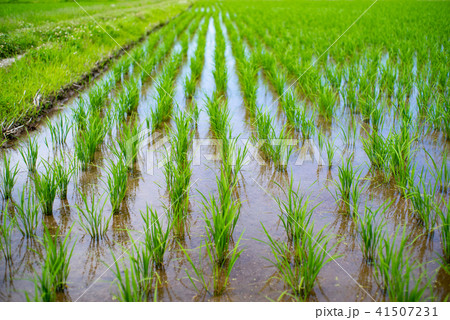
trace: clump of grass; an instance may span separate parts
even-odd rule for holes
[[[435,213],[435,207],[434,205],[436,197],[436,191],[434,188],[428,189],[424,180],[422,176],[420,176],[420,181],[418,185],[411,183],[406,193],[406,197],[410,200],[413,206],[414,212],[418,218],[421,225],[429,232],[433,232],[437,221],[437,217]]]
[[[64,145],[66,142],[67,137],[73,125],[66,116],[59,116],[59,117],[56,121],[52,122],[51,120],[47,118],[47,125],[49,129],[52,141],[54,145]]]
[[[334,156],[336,151],[336,148],[334,144],[334,141],[331,141],[331,139],[328,139],[326,143],[326,150],[328,163],[328,167],[331,168],[333,163]]]
[[[441,261],[445,268],[448,269],[450,265],[450,216],[449,212],[450,206],[450,201],[446,201],[446,212],[443,211],[438,203],[435,204],[436,211],[441,223],[440,228],[440,232],[441,244],[443,253],[441,257]]]
[[[89,103],[91,110],[95,110],[97,111],[101,109],[105,104],[108,97],[109,92],[111,88],[111,86],[110,82],[106,81],[104,83],[98,84],[92,87],[88,93],[89,101]]]
[[[404,228],[400,239],[400,243],[397,247],[396,243],[398,238],[399,227],[391,238],[383,238],[378,255],[378,262],[375,266],[375,273],[377,280],[391,302],[416,302],[424,300],[424,295],[428,289],[431,291],[430,279],[426,279],[426,270],[421,271],[417,277],[416,274],[421,267],[413,258],[409,248],[415,241],[410,242],[406,234],[406,228]]]
[[[327,119],[331,119],[333,116],[335,108],[336,102],[336,94],[330,86],[322,85],[321,85],[319,89],[318,95],[316,99],[316,103],[320,113],[323,116]]]
[[[145,213],[141,211],[141,216],[144,222],[144,239],[143,243],[150,254],[151,259],[153,262],[156,268],[162,268],[164,261],[164,255],[166,251],[168,243],[168,239],[171,229],[171,224],[168,224],[164,231],[161,224],[160,219],[156,211],[151,208],[147,205]]]
[[[126,165],[131,170],[136,162],[140,144],[142,140],[142,136],[140,134],[141,130],[141,126],[139,126],[135,123],[128,124],[122,124],[120,132],[118,135],[118,146],[120,150],[122,158]]]
[[[120,206],[124,199],[126,195],[127,189],[128,175],[128,171],[127,167],[124,162],[120,159],[116,160],[118,161],[109,160],[106,169],[108,175],[106,182],[113,214],[117,214],[119,212]]]
[[[387,142],[379,132],[375,130],[369,133],[367,138],[360,137],[363,144],[363,148],[371,163],[372,167],[379,170],[383,170],[386,166],[389,151]]]
[[[360,244],[364,259],[368,262],[374,262],[377,256],[379,246],[381,241],[384,237],[384,233],[383,229],[386,224],[383,218],[377,224],[377,217],[382,214],[390,207],[391,203],[385,204],[374,210],[366,205],[365,208],[365,212],[363,216],[358,216],[356,220],[357,221]]]
[[[29,188],[24,187],[20,196],[19,202],[15,204],[16,212],[16,217],[19,223],[17,225],[20,231],[24,236],[28,237],[32,237],[35,233],[39,223],[38,219],[40,204],[36,200],[36,196],[33,190]]]
[[[36,173],[34,176],[34,182],[37,195],[41,204],[42,210],[43,215],[51,215],[53,212],[53,204],[57,193],[59,182],[57,174],[55,173],[54,164],[43,162],[44,169],[42,173]]]
[[[24,160],[29,172],[34,172],[36,171],[36,167],[38,154],[38,144],[36,138],[37,137],[32,138],[28,135],[28,143],[26,149],[20,149],[19,151],[23,160]]]
[[[132,112],[135,112],[138,105],[139,101],[140,88],[138,82],[133,79],[128,81],[128,82],[124,84],[124,90],[121,91],[114,102],[117,118],[120,121],[124,120],[126,117],[132,114]]]
[[[3,254],[5,260],[10,260],[12,257],[12,249],[11,244],[12,246],[11,239],[12,233],[16,224],[16,220],[14,216],[10,216],[7,211],[8,209],[8,202],[5,208],[2,213],[2,219],[0,227],[0,250]],[[9,216],[9,221],[7,220]]]
[[[7,157],[6,153],[4,153],[3,158],[3,167],[1,172],[0,170],[0,180],[1,192],[4,199],[10,199],[12,196],[12,191],[17,178],[17,175],[19,171],[18,165],[16,164],[13,168],[11,165],[11,158]]]
[[[90,201],[87,197],[83,192],[79,191],[82,201],[82,205],[75,204],[78,214],[79,219],[79,223],[83,230],[90,235],[93,240],[98,241],[105,237],[112,217],[112,213],[108,218],[103,215],[103,209],[106,202],[101,203],[102,199],[96,200],[92,194]]]
[[[338,167],[338,179],[335,183],[337,189],[336,194],[336,198],[340,199],[341,205],[341,209],[345,211],[345,212],[349,212],[350,208],[350,202],[352,193],[358,195],[360,194],[356,191],[354,191],[354,188],[358,188],[357,181],[358,183],[358,173],[353,166],[352,161],[353,154],[351,157],[346,159],[341,166]],[[357,202],[357,198],[353,200]]]

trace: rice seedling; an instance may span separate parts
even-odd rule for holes
[[[196,89],[198,79],[197,79],[193,77],[186,76],[184,82],[184,89],[186,97],[190,98],[194,96]]]
[[[377,131],[374,130],[370,133],[369,133],[367,138],[360,137],[363,144],[363,148],[370,161],[373,168],[377,169],[381,169],[386,168],[386,163],[388,163],[389,150],[388,147],[388,139],[385,140],[381,134]]]
[[[229,128],[230,117],[230,113],[226,105],[226,101],[221,97],[216,98],[214,97],[207,97],[206,105],[207,111],[209,117],[212,130],[218,138],[223,138],[227,135]]]
[[[340,199],[341,209],[345,212],[349,212],[350,207],[350,203],[352,191],[352,187],[355,183],[357,186],[357,178],[358,172],[353,166],[352,161],[353,155],[343,161],[342,165],[338,167],[338,181],[335,181],[335,185],[337,189],[336,192],[336,199]]]
[[[449,188],[450,184],[450,171],[449,171],[447,162],[448,160],[448,153],[446,149],[445,149],[442,156],[442,162],[440,167],[438,166],[431,155],[425,150],[424,150],[432,161],[433,170],[431,172],[436,182],[436,184],[439,190],[443,192],[447,192]]]
[[[287,169],[288,162],[291,155],[293,151],[292,145],[296,143],[295,140],[290,140],[289,138],[290,134],[286,125],[280,130],[279,135],[271,137],[271,142],[270,154],[271,158],[274,163],[277,170],[283,171]]]
[[[427,279],[427,274],[425,270],[420,271],[421,267],[412,257],[409,248],[415,241],[410,242],[406,234],[406,228],[403,228],[399,246],[395,244],[398,238],[399,227],[391,238],[383,238],[378,253],[378,261],[375,265],[375,273],[377,280],[391,302],[412,302],[423,301],[425,298],[425,293],[432,290],[430,283],[431,279]],[[418,277],[416,272],[420,272]]]
[[[71,178],[75,172],[75,167],[74,162],[70,161],[66,168],[66,162],[63,153],[61,153],[61,159],[55,159],[53,163],[53,168],[56,179],[58,184],[59,196],[61,200],[67,200],[67,189]]]
[[[440,220],[440,235],[442,251],[441,262],[447,270],[450,265],[450,216],[449,212],[450,206],[450,202],[448,200],[444,202],[446,208],[446,212],[440,207],[439,203],[435,203],[435,209]]]
[[[74,124],[71,124],[69,119],[65,116],[64,117],[60,115],[58,119],[55,121],[51,121],[51,120],[47,118],[47,125],[49,129],[52,141],[54,145],[63,145],[66,143],[67,137],[73,125]]]
[[[17,224],[18,227],[23,236],[28,237],[34,236],[39,223],[38,219],[40,204],[36,200],[36,196],[33,189],[24,187],[20,195],[19,202],[15,204]]]
[[[293,253],[285,243],[277,241],[271,237],[264,226],[262,226],[265,233],[269,241],[264,243],[270,246],[274,260],[269,260],[277,270],[279,277],[289,289],[291,292],[282,292],[280,298],[287,294],[296,300],[304,300],[308,298],[312,292],[318,275],[322,268],[329,262],[338,258],[337,254],[331,255],[327,253],[333,249],[336,245],[329,245],[330,237],[324,235],[325,227],[315,234],[313,234],[313,224],[306,229],[301,239],[301,245],[295,246]]]
[[[60,268],[51,269],[47,264],[43,263],[41,266],[41,271],[39,275],[36,271],[33,279],[35,291],[32,299],[27,292],[25,292],[26,300],[30,302],[57,302],[57,293],[54,286],[57,278],[57,273],[59,273],[59,269],[62,268],[62,265],[56,266]]]
[[[300,192],[300,182],[295,190],[294,185],[294,180],[291,176],[287,189],[283,188],[281,185],[277,184],[283,192],[286,199],[275,198],[281,212],[279,216],[285,230],[289,242],[295,245],[301,244],[299,242],[302,238],[311,221],[312,214],[317,205],[311,208],[308,208],[310,204],[309,197],[305,197],[305,195]]]
[[[56,173],[54,167],[54,163],[51,164],[47,162],[43,161],[43,165],[44,169],[42,173],[36,173],[33,178],[34,180],[35,190],[41,204],[42,213],[45,215],[51,215],[53,212],[53,205],[57,192],[59,184],[59,178]]]
[[[95,111],[99,111],[104,104],[105,104],[108,97],[109,92],[111,88],[111,82],[106,81],[101,84],[98,84],[92,87],[88,93],[90,110]]]
[[[331,168],[333,163],[334,156],[336,151],[336,148],[334,144],[334,141],[331,141],[331,139],[328,139],[326,143],[326,150],[328,162],[328,167]]]
[[[119,263],[121,259],[117,259],[112,251],[111,252],[115,267],[113,270],[115,278],[114,282],[117,288],[117,293],[112,297],[115,299],[122,302],[143,302],[148,301],[153,290],[153,300],[157,301],[157,285],[159,281],[158,275],[152,267],[152,254],[144,244],[135,242],[129,233],[131,244],[133,245],[128,249],[128,259],[129,269],[125,262]],[[123,271],[121,271],[120,264],[122,267]]]
[[[164,230],[157,212],[147,205],[145,213],[141,210],[141,216],[144,222],[144,239],[143,241],[144,245],[150,254],[151,259],[154,264],[156,268],[162,268],[164,261],[164,255],[167,249],[168,244],[168,240],[172,225],[171,226],[170,222]]]
[[[434,188],[428,189],[421,174],[419,184],[414,184],[412,181],[406,192],[406,198],[409,199],[413,206],[413,211],[416,215],[421,225],[429,232],[433,232],[437,221],[436,222],[437,217],[434,210],[435,206],[434,205],[436,197],[436,191]]]
[[[211,243],[205,242],[206,243],[200,242],[199,251],[199,260],[198,265],[196,265],[186,249],[180,246],[185,256],[195,275],[191,275],[187,269],[184,269],[191,283],[197,292],[205,292],[212,296],[219,296],[225,292],[230,279],[231,273],[236,262],[242,253],[240,249],[240,243],[243,234],[242,233],[233,248],[229,250],[224,263],[220,266],[216,261],[213,246]],[[204,260],[206,258],[211,269],[211,276],[209,276],[203,268]],[[201,253],[203,248],[206,250],[206,254]]]
[[[321,115],[325,117],[327,119],[331,119],[332,115],[333,116],[336,103],[336,96],[335,92],[331,89],[331,87],[323,85],[319,87],[319,92],[316,101],[317,106]]]
[[[7,211],[8,211],[8,205],[2,210],[2,219],[0,227],[0,250],[4,256],[5,260],[10,260],[12,257],[12,244],[11,239],[12,233],[16,224],[16,220],[14,216],[10,216]]]
[[[384,213],[390,206],[392,202],[387,203],[385,202],[375,210],[365,205],[365,211],[363,216],[357,216],[356,222],[358,227],[357,231],[359,236],[359,240],[364,259],[369,263],[374,262],[377,256],[379,246],[383,238],[385,233],[383,229],[386,224],[386,222],[382,217],[378,223],[377,220],[379,215]]]
[[[116,160],[118,161],[109,160],[106,169],[107,174],[108,174],[106,182],[107,189],[108,191],[113,214],[119,213],[120,206],[124,199],[126,195],[127,190],[128,174],[128,169],[125,163],[120,159]]]
[[[127,115],[131,115],[132,112],[135,112],[139,102],[140,90],[139,83],[135,80],[130,80],[124,84],[124,90],[119,93],[114,103],[115,105],[114,109],[116,110],[117,114],[117,119],[120,121],[124,120]]]
[[[36,167],[38,154],[38,144],[36,139],[38,139],[36,137],[32,138],[28,135],[28,142],[26,147],[24,150],[23,148],[19,149],[21,156],[25,163],[27,167],[29,172],[34,172],[36,171]]]
[[[80,195],[82,200],[82,204],[74,204],[77,210],[78,216],[78,221],[80,225],[85,232],[90,235],[93,240],[98,241],[104,238],[108,229],[111,219],[113,215],[111,214],[108,216],[104,216],[103,211],[104,206],[106,202],[104,200],[102,204],[102,198],[96,200],[94,196],[91,196],[90,200],[88,200],[87,196],[79,190]]]
[[[43,237],[41,243],[45,249],[45,256],[44,260],[43,271],[48,272],[54,276],[49,278],[53,280],[52,289],[58,292],[62,292],[65,290],[70,269],[70,262],[75,244],[74,242],[70,249],[70,239],[73,226],[72,226],[67,233],[63,240],[59,239],[59,230],[57,231],[56,236],[50,234],[49,230],[45,226]]]
[[[4,199],[10,199],[12,196],[12,191],[18,175],[19,169],[17,164],[13,167],[11,167],[11,158],[4,153],[3,158],[3,167],[1,172],[0,170],[0,180],[1,192]]]
[[[120,155],[123,161],[130,170],[131,170],[136,162],[139,151],[140,144],[143,138],[141,134],[142,129],[140,125],[138,126],[136,122],[131,122],[128,124],[122,124],[120,132],[118,133],[118,137],[117,141],[120,152]]]

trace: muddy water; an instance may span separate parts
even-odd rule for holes
[[[285,236],[278,216],[280,212],[272,196],[282,197],[282,192],[276,183],[283,185],[293,176],[295,183],[301,183],[302,192],[309,194],[312,206],[318,205],[313,214],[316,232],[326,225],[327,234],[334,234],[332,244],[339,243],[330,254],[338,253],[343,256],[322,268],[311,301],[368,301],[384,299],[374,280],[373,267],[363,261],[352,219],[340,213],[333,197],[335,190],[332,180],[337,178],[340,159],[354,154],[354,165],[359,167],[365,180],[359,183],[365,189],[360,198],[360,214],[364,209],[364,202],[377,207],[388,199],[393,199],[393,205],[385,214],[387,231],[391,235],[397,226],[406,225],[408,233],[414,238],[423,232],[410,213],[411,209],[392,185],[382,183],[369,173],[368,160],[363,150],[359,135],[364,136],[363,124],[358,123],[357,139],[354,146],[346,146],[341,134],[341,128],[348,128],[352,119],[351,113],[340,104],[336,111],[339,120],[328,122],[317,117],[318,125],[329,139],[334,140],[338,149],[333,167],[318,165],[317,161],[304,161],[302,165],[295,165],[299,153],[292,154],[287,172],[278,172],[268,163],[262,166],[253,161],[243,167],[238,193],[242,203],[241,215],[236,226],[235,239],[243,232],[242,247],[243,251],[232,272],[229,288],[224,295],[217,297],[197,293],[186,276],[185,269],[191,269],[175,241],[171,243],[162,275],[165,284],[158,291],[160,301],[264,301],[277,298],[285,289],[282,282],[276,278],[276,269],[266,260],[272,258],[269,246],[257,240],[266,240],[261,223],[275,239],[284,240]],[[134,240],[144,228],[140,213],[149,205],[156,209],[166,224],[164,206],[168,205],[167,193],[162,169],[155,168],[151,173],[148,162],[148,152],[154,143],[150,138],[143,141],[139,161],[129,180],[127,195],[119,214],[113,216],[107,239],[94,243],[79,225],[74,205],[80,202],[79,189],[101,201],[106,201],[103,213],[109,216],[111,209],[105,187],[106,173],[104,169],[110,156],[107,146],[116,139],[114,129],[96,155],[96,166],[91,166],[87,171],[76,174],[69,185],[67,201],[55,199],[53,216],[41,217],[42,221],[65,234],[73,224],[72,239],[75,244],[66,293],[59,296],[61,301],[111,301],[115,288],[112,284],[114,274],[107,268],[113,263],[111,252],[117,257],[123,253],[122,247],[128,247],[131,242],[125,229],[131,230]],[[39,272],[41,261],[38,254],[42,249],[37,241],[25,240],[16,229],[13,234],[13,259],[9,264],[0,259],[0,301],[25,301],[25,291],[34,294],[32,279],[34,269]],[[200,165],[193,162],[190,197],[190,213],[187,223],[187,231],[182,245],[196,257],[197,248],[206,234],[199,194],[217,193],[215,176],[220,164],[216,161],[208,161],[202,156]],[[247,139],[251,134],[251,126],[243,101],[231,46],[224,24],[220,23],[226,40],[226,62],[228,69],[227,103],[232,116],[231,123],[234,135]],[[203,139],[212,137],[204,102],[207,96],[211,96],[215,88],[213,73],[214,65],[215,32],[213,19],[203,21],[208,24],[204,67],[195,98],[201,110],[195,138]],[[429,262],[426,266],[429,276],[435,279],[437,298],[441,299],[450,292],[450,278],[443,272],[435,273],[439,265],[435,260],[441,252],[438,231],[429,237],[421,236],[413,248],[414,259],[422,263]],[[285,122],[285,116],[275,102],[277,95],[261,71],[258,80],[258,105],[266,107],[275,119],[278,128]],[[420,148],[424,148],[440,163],[443,145],[448,146],[444,138],[436,134],[427,134],[418,142],[416,163],[419,167],[427,166],[425,154]],[[189,60],[195,52],[198,39],[197,34],[190,40],[188,52],[177,78],[174,99],[180,110],[186,109],[183,87],[184,78],[189,72]],[[145,120],[156,103],[154,83],[143,84],[138,111],[138,121],[145,126]],[[31,180],[18,151],[27,142],[25,137],[15,148],[5,151],[12,156],[12,163],[18,163],[21,170],[14,190],[14,201],[18,200],[18,193]],[[57,152],[53,147],[48,127],[43,125],[31,134],[38,139],[40,159],[51,160]],[[70,108],[77,102],[73,100],[50,117],[53,122],[61,115],[71,116]],[[389,128],[395,120],[393,111],[385,115],[385,128]],[[69,134],[66,151],[73,155],[73,136]],[[206,146],[202,148],[204,154],[215,152],[214,147]],[[37,234],[42,236],[42,223]],[[7,204],[3,199],[1,205],[4,209]],[[321,156],[326,160],[326,154],[324,149]],[[156,153],[156,158],[161,159],[163,155]],[[161,131],[162,138],[167,133]]]

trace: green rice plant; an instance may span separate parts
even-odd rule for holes
[[[334,144],[334,141],[331,141],[331,139],[328,139],[326,143],[326,150],[328,162],[328,167],[331,168],[333,163],[334,156],[336,151],[336,148]]]
[[[417,216],[420,223],[428,232],[433,232],[437,221],[437,217],[435,213],[435,207],[436,191],[434,188],[428,189],[421,174],[419,184],[410,183],[407,191],[406,192],[406,198],[409,199],[413,206],[413,213]]]
[[[209,242],[214,244],[213,249],[214,260],[219,266],[223,266],[229,254],[229,249],[235,227],[240,214],[241,205],[239,201],[233,199],[232,195],[235,185],[230,185],[226,177],[221,176],[220,178],[216,177],[217,184],[219,189],[219,196],[218,200],[214,195],[210,194],[209,199],[201,192],[204,217],[206,225],[207,236]]]
[[[11,245],[12,245],[11,239],[12,233],[16,224],[16,217],[8,215],[8,202],[6,206],[2,212],[2,219],[0,227],[0,250],[3,254],[5,260],[10,260],[12,257],[12,249]],[[9,216],[9,222],[7,221]]]
[[[127,166],[131,170],[136,162],[139,151],[140,144],[143,138],[141,135],[142,127],[135,122],[130,122],[129,124],[125,123],[121,125],[121,129],[118,135],[117,143],[120,151],[120,155],[123,161]]]
[[[51,164],[47,162],[43,161],[43,165],[44,169],[42,173],[37,173],[33,176],[35,187],[36,193],[38,197],[41,204],[42,212],[45,215],[52,215],[53,211],[53,205],[57,192],[59,184],[59,178],[55,172],[54,163]]]
[[[183,83],[184,87],[185,95],[187,98],[191,98],[193,97],[195,93],[198,80],[191,75],[190,77],[188,76],[185,77],[184,84]]]
[[[280,298],[287,294],[296,300],[306,300],[312,292],[318,275],[322,268],[331,261],[337,259],[339,255],[331,255],[327,253],[333,249],[336,245],[329,246],[330,236],[324,236],[325,227],[315,234],[313,232],[313,224],[304,230],[304,234],[301,240],[301,245],[295,246],[292,253],[287,244],[274,240],[267,231],[264,226],[262,226],[269,242],[265,242],[271,249],[275,260],[269,260],[277,270],[279,277],[289,289],[290,293],[286,291],[281,294]]]
[[[72,114],[73,120],[74,121],[73,128],[76,128],[77,131],[84,130],[87,126],[88,122],[88,118],[90,113],[88,109],[86,99],[80,98],[77,103],[76,106],[71,109],[72,110]]]
[[[317,106],[321,115],[325,117],[327,119],[331,119],[334,113],[336,102],[336,95],[334,91],[333,91],[331,87],[323,85],[322,84],[319,88],[319,92],[316,101]]]
[[[309,196],[305,198],[305,195],[300,192],[300,182],[295,190],[293,185],[294,181],[293,177],[291,177],[287,188],[283,188],[281,185],[277,184],[283,192],[286,199],[275,198],[281,212],[279,216],[285,230],[289,242],[295,245],[294,246],[299,244],[305,231],[308,227],[311,221],[312,213],[317,206],[308,209],[309,203],[310,205]]]
[[[78,160],[81,164],[82,170],[86,170],[89,164],[93,162],[96,150],[98,146],[102,143],[104,138],[106,134],[109,129],[109,124],[102,119],[99,113],[90,113],[88,117],[88,123],[86,128],[77,132],[74,145],[75,149],[75,154]]]
[[[343,161],[342,165],[338,167],[338,181],[335,181],[335,185],[337,189],[336,192],[336,199],[340,199],[341,209],[345,212],[349,212],[350,207],[350,203],[353,185],[355,184],[357,185],[358,170],[355,170],[352,163],[353,153],[350,157]]]
[[[112,217],[112,214],[106,217],[103,214],[103,210],[106,200],[102,202],[102,198],[96,201],[93,195],[91,197],[89,201],[87,197],[80,189],[79,191],[82,200],[82,204],[74,204],[77,210],[78,216],[78,221],[83,230],[90,235],[93,240],[98,241],[105,237]]]
[[[450,206],[450,201],[445,201],[446,213],[440,206],[436,201],[435,204],[435,209],[440,220],[440,234],[441,244],[442,250],[441,263],[447,270],[450,265],[450,216],[449,212]]]
[[[53,280],[53,287],[56,292],[62,292],[65,290],[70,269],[70,262],[75,244],[75,242],[70,249],[70,239],[73,226],[68,230],[68,232],[62,241],[59,237],[59,229],[56,236],[50,234],[49,230],[44,225],[44,232],[42,240],[40,241],[45,249],[44,267],[42,267],[55,276]]]
[[[427,275],[426,270],[421,271],[417,277],[416,274],[421,268],[413,258],[409,248],[415,241],[410,242],[406,234],[406,227],[404,227],[400,240],[400,245],[395,245],[398,238],[399,228],[396,231],[394,235],[389,238],[383,238],[378,253],[378,261],[375,265],[375,276],[380,286],[387,295],[391,302],[413,302],[424,301],[424,296],[427,290],[432,290],[430,279],[426,279]]]
[[[50,266],[45,263],[41,263],[41,271],[39,275],[36,271],[33,280],[35,290],[33,299],[29,297],[28,292],[25,292],[26,300],[30,302],[57,302],[57,293],[55,289],[55,286],[57,275],[62,267],[62,265],[57,266],[52,270],[50,270]]]
[[[12,169],[11,164],[11,158],[7,156],[5,152],[3,155],[3,167],[1,172],[0,170],[0,185],[1,189],[0,190],[4,199],[10,199],[12,196],[12,191],[18,175],[19,169],[17,163]]]
[[[15,204],[17,224],[18,227],[23,236],[28,237],[32,237],[35,233],[39,223],[38,219],[40,204],[36,200],[36,196],[33,189],[24,187],[20,195],[19,202]]]
[[[153,268],[152,263],[152,254],[144,244],[135,242],[129,233],[131,244],[133,245],[128,250],[128,259],[129,269],[125,262],[119,263],[121,259],[117,259],[112,251],[111,252],[115,267],[113,270],[115,278],[114,282],[117,288],[117,293],[112,297],[115,299],[122,302],[143,302],[148,301],[153,290],[153,300],[157,301],[157,285],[159,281],[158,275]],[[120,264],[122,267],[123,271],[121,271]]]
[[[381,105],[378,107],[375,105],[372,110],[370,114],[371,124],[372,122],[372,127],[377,131],[382,128],[382,126],[384,119],[384,115],[383,117],[384,111]]]
[[[377,218],[379,214],[383,214],[390,206],[392,202],[387,203],[385,202],[379,207],[375,210],[365,205],[365,212],[363,216],[358,216],[356,221],[358,226],[357,230],[359,237],[360,246],[365,260],[370,263],[375,261],[378,251],[381,242],[384,237],[384,233],[385,233],[383,229],[387,222],[383,219],[379,222],[377,222]]]
[[[172,226],[170,223],[167,226],[164,231],[161,224],[160,219],[156,211],[151,208],[152,207],[146,206],[146,212],[141,211],[141,216],[144,222],[144,238],[143,242],[145,247],[148,251],[153,262],[156,268],[162,268],[164,261],[164,255],[167,249],[168,243],[168,239]]]
[[[124,89],[117,96],[114,102],[114,110],[116,110],[117,119],[120,121],[123,121],[127,115],[131,115],[131,113],[136,111],[139,102],[140,88],[138,83],[134,78],[124,84]]]
[[[363,148],[370,161],[373,168],[380,170],[386,169],[386,163],[389,163],[389,158],[388,140],[383,138],[383,136],[377,131],[374,130],[370,133],[369,133],[367,138],[360,137],[363,144]]]
[[[128,179],[128,170],[126,164],[120,159],[116,160],[118,161],[110,160],[109,159],[108,164],[106,167],[107,177],[106,184],[110,199],[113,214],[119,213],[120,206],[126,196]]]
[[[230,113],[226,105],[226,100],[221,97],[216,98],[214,96],[210,97],[207,97],[206,103],[207,111],[209,117],[212,130],[218,139],[223,138],[227,135],[229,129],[230,117]]]
[[[90,110],[94,111],[98,111],[105,105],[111,86],[110,82],[106,81],[104,82],[96,85],[92,87],[88,93]]]
[[[56,159],[53,163],[53,168],[56,179],[58,183],[59,196],[61,200],[67,200],[67,189],[71,178],[75,172],[75,167],[74,162],[70,162],[66,168],[66,162],[63,153],[61,153],[61,159]]]
[[[433,170],[431,172],[436,182],[436,184],[439,190],[443,192],[447,192],[449,188],[450,184],[450,171],[449,171],[447,162],[448,160],[448,153],[447,149],[445,149],[442,155],[442,162],[440,167],[438,166],[431,155],[425,150],[424,150],[432,161]]]
[[[66,142],[67,137],[73,125],[74,124],[71,124],[69,119],[65,116],[59,116],[59,117],[54,123],[49,119],[47,117],[47,125],[49,129],[52,141],[54,145],[64,145]]]
[[[273,84],[278,95],[282,96],[286,85],[286,77],[285,73],[279,70],[273,71],[275,72],[271,72],[269,77],[272,83]]]
[[[357,104],[356,83],[352,81],[351,81],[347,83],[346,89],[344,97],[344,102],[345,106],[351,110],[354,114],[357,110]]]
[[[199,261],[197,266],[194,262],[192,258],[189,254],[186,249],[180,246],[185,256],[195,275],[191,275],[187,269],[184,269],[191,283],[197,292],[205,292],[212,296],[219,296],[224,293],[228,285],[232,270],[237,260],[243,252],[239,249],[243,233],[241,235],[231,250],[229,250],[224,263],[221,265],[216,262],[214,253],[213,244],[206,242],[200,242],[199,251]],[[211,276],[208,275],[203,268],[205,258],[208,262],[211,269]],[[203,248],[206,250],[206,254],[201,253]]]
[[[28,143],[26,149],[21,148],[19,151],[23,160],[24,160],[29,172],[34,172],[36,171],[36,167],[38,155],[38,146],[37,139],[36,137],[32,138],[28,135]]]
[[[274,163],[277,170],[283,171],[287,169],[288,162],[291,155],[293,151],[292,143],[296,142],[289,139],[290,134],[286,125],[280,130],[279,136],[272,136],[270,141],[271,145],[270,152],[271,150],[271,158]]]
[[[297,116],[300,129],[303,138],[305,139],[309,139],[313,136],[316,129],[316,125],[314,119],[315,115],[314,112],[308,117],[305,110],[304,109],[300,109],[296,112],[299,112]]]
[[[359,185],[360,177],[362,172],[359,172],[358,176],[356,177],[355,175],[355,180],[351,187],[350,196],[350,206],[354,215],[358,215],[359,205],[359,198],[361,194],[364,190]]]

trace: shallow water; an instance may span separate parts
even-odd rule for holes
[[[354,155],[354,163],[362,172],[360,185],[366,189],[361,193],[359,213],[363,213],[365,202],[377,207],[390,198],[395,202],[384,215],[387,221],[386,230],[391,235],[398,226],[405,225],[412,238],[419,236],[423,231],[412,216],[410,207],[391,184],[382,183],[369,173],[368,160],[359,137],[354,146],[347,146],[341,136],[341,127],[347,129],[353,116],[340,102],[335,112],[339,120],[328,122],[319,117],[316,122],[329,139],[334,140],[338,150],[332,167],[318,165],[317,161],[304,161],[302,165],[295,165],[299,152],[292,155],[286,172],[278,172],[268,162],[261,166],[253,160],[242,168],[238,191],[242,206],[234,237],[235,241],[243,232],[241,247],[243,251],[232,272],[229,287],[223,296],[214,297],[196,292],[186,275],[185,269],[191,269],[177,243],[172,241],[165,259],[162,287],[158,291],[158,300],[165,301],[265,301],[277,298],[285,289],[282,282],[276,278],[276,270],[267,259],[273,258],[269,246],[259,240],[266,240],[262,224],[275,239],[284,240],[285,236],[279,217],[280,211],[273,197],[283,197],[283,192],[277,184],[285,186],[292,176],[296,184],[301,182],[301,190],[310,196],[312,206],[318,205],[313,214],[316,232],[326,226],[326,233],[334,236],[331,244],[338,243],[332,252],[343,256],[325,265],[320,273],[310,301],[368,301],[384,299],[374,280],[373,267],[364,262],[358,242],[354,223],[350,217],[339,213],[334,197],[335,189],[332,180],[337,178],[340,158]],[[119,214],[113,216],[107,238],[95,244],[79,225],[75,204],[81,202],[77,188],[105,202],[104,215],[112,211],[105,191],[106,165],[111,155],[106,146],[116,139],[116,133],[113,129],[96,155],[95,165],[75,175],[69,185],[67,200],[55,199],[52,216],[39,217],[47,224],[65,234],[73,224],[72,241],[76,241],[71,262],[67,291],[58,298],[63,301],[111,301],[116,288],[111,283],[115,278],[108,268],[113,261],[111,251],[118,258],[131,243],[126,231],[131,229],[135,240],[144,226],[140,213],[149,205],[156,209],[166,224],[164,205],[169,206],[162,168],[150,173],[148,165],[148,152],[155,142],[146,138],[140,150],[141,156],[129,179],[128,192]],[[43,250],[38,242],[24,239],[16,228],[13,234],[13,257],[10,263],[0,259],[0,301],[25,301],[25,291],[34,294],[34,285],[30,280],[34,270],[40,271],[40,259],[38,253]],[[206,236],[200,194],[217,193],[215,176],[219,170],[219,162],[204,159],[205,153],[215,153],[215,148],[206,146],[203,150],[200,164],[193,163],[190,196],[190,213],[187,222],[188,231],[181,244],[188,249],[196,249]],[[227,104],[232,116],[231,121],[233,135],[245,139],[251,136],[252,126],[245,108],[230,42],[223,23],[220,22],[226,43],[226,60],[228,71]],[[213,19],[209,17],[204,66],[195,99],[202,110],[194,138],[204,139],[213,137],[205,107],[205,99],[213,94],[215,87],[213,74],[214,62],[215,32]],[[413,247],[413,258],[422,263],[429,262],[426,266],[429,277],[435,277],[437,300],[443,299],[450,291],[450,276],[441,271],[434,275],[439,265],[436,260],[441,251],[438,231],[428,237],[420,236]],[[287,119],[276,103],[277,95],[261,70],[258,76],[257,104],[267,108],[280,129]],[[441,161],[443,146],[449,147],[448,142],[439,134],[429,133],[415,145],[418,151],[416,161],[418,167],[427,166],[425,148],[437,162]],[[189,60],[194,54],[198,39],[197,34],[190,40],[188,52],[177,76],[174,102],[181,111],[186,108],[183,84],[185,76],[189,74]],[[15,147],[7,150],[13,164],[18,163],[20,171],[14,190],[13,202],[18,200],[17,194],[29,182],[30,177],[18,150],[28,142],[24,136]],[[143,85],[138,111],[138,121],[145,126],[145,119],[156,104],[154,83],[151,81]],[[38,138],[40,159],[50,160],[55,156],[48,127],[44,123],[30,136]],[[71,107],[78,103],[76,98],[49,115],[51,122],[61,115],[71,116]],[[386,114],[383,134],[388,134],[388,129],[395,120],[393,113]],[[73,137],[71,132],[67,140],[66,152],[73,154]],[[359,123],[357,137],[365,135],[363,124]],[[37,233],[40,237],[43,231],[41,223]],[[165,130],[160,130],[162,140],[166,135]],[[2,200],[1,205],[4,209],[8,203]],[[197,250],[193,250],[193,258],[197,257]],[[326,154],[324,149],[321,155],[326,160]],[[298,148],[302,147],[302,141],[298,140]],[[163,155],[157,154],[159,160]],[[11,214],[13,209],[9,203]]]

